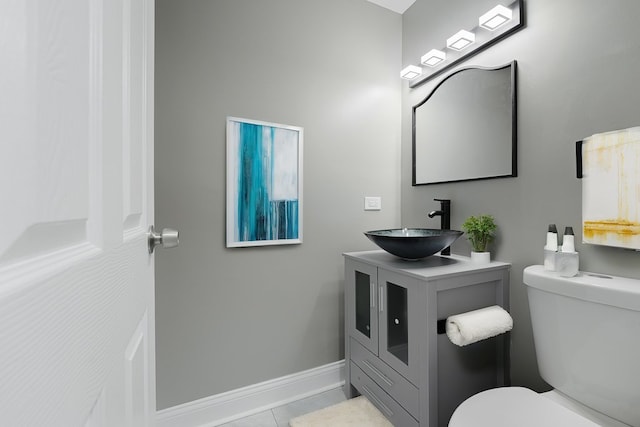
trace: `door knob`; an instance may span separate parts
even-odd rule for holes
[[[167,228],[164,228],[160,234],[156,233],[153,225],[150,225],[148,233],[148,244],[149,254],[153,253],[156,246],[160,245],[164,248],[170,248],[178,246],[179,242],[179,231]]]

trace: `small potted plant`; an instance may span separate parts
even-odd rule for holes
[[[487,251],[488,244],[492,242],[495,236],[495,232],[497,228],[493,216],[489,215],[481,215],[468,217],[462,225],[462,228],[471,244],[472,248],[471,257],[472,262],[481,263],[490,263],[490,252]]]

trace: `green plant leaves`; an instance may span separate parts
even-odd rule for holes
[[[465,232],[472,246],[473,251],[478,252],[486,252],[487,247],[490,242],[493,241],[497,227],[494,220],[494,217],[490,215],[481,215],[468,217],[462,225],[462,228]]]

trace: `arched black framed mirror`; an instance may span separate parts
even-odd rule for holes
[[[413,107],[413,172],[412,185],[421,185],[517,176],[516,75],[516,61],[495,68],[469,67],[455,71],[441,81],[425,99]]]

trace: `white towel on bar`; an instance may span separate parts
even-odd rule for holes
[[[451,316],[446,320],[446,333],[451,342],[459,346],[463,346],[501,334],[511,330],[513,326],[513,320],[509,313],[499,306],[496,305],[472,311]]]

